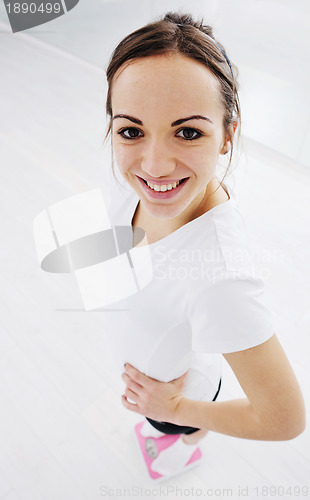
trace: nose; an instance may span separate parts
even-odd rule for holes
[[[163,141],[157,140],[151,140],[145,147],[142,153],[141,164],[141,168],[149,177],[156,178],[165,177],[170,175],[174,171],[176,167],[176,163],[173,157],[172,152]]]

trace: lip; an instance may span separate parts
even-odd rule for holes
[[[188,178],[182,182],[179,186],[173,189],[162,192],[160,191],[155,191],[148,187],[146,183],[143,181],[141,177],[137,176],[136,176],[143,189],[147,196],[153,199],[166,199],[174,197],[178,195],[187,183],[189,179],[190,178]],[[173,184],[172,180],[169,181],[171,182],[166,181],[161,183],[162,184]]]
[[[149,178],[145,178],[139,177],[146,181],[147,181],[151,184],[156,185],[167,185],[172,184],[176,182],[180,181],[185,178],[174,179],[158,180],[155,179],[155,180]],[[138,177],[140,176],[136,176]]]

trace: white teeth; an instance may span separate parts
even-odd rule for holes
[[[180,181],[174,182],[173,184],[165,185],[152,185],[147,181],[146,181],[148,186],[152,189],[158,192],[164,192],[168,190],[174,189],[175,188],[179,185]]]

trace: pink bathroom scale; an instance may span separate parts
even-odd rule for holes
[[[160,481],[161,480],[168,479],[173,476],[166,477],[152,470],[151,466],[154,460],[160,453],[171,445],[181,437],[181,434],[168,435],[168,434],[157,438],[149,437],[145,437],[141,435],[140,430],[144,424],[145,420],[135,425],[135,431],[137,438],[143,457],[145,463],[150,477],[154,480]],[[189,469],[198,464],[197,462],[201,460],[202,454],[200,448],[198,447],[190,458],[182,472]]]

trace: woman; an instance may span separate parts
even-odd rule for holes
[[[211,27],[195,21],[190,15],[169,12],[162,19],[147,25],[124,38],[114,50],[107,69],[108,91],[106,108],[110,121],[106,137],[111,134],[112,150],[121,175],[111,194],[110,218],[115,225],[130,224],[145,230],[145,238],[140,245],[150,245],[154,275],[151,283],[134,295],[117,303],[117,307],[108,313],[106,327],[111,348],[119,364],[127,363],[122,379],[126,386],[122,401],[124,407],[147,418],[139,428],[139,436],[154,438],[151,454],[155,458],[148,469],[152,478],[166,477],[186,470],[198,448],[197,443],[210,430],[242,438],[260,440],[287,440],[298,436],[305,429],[305,410],[303,398],[296,378],[275,333],[271,315],[263,300],[263,282],[256,274],[248,257],[250,246],[243,218],[233,193],[215,176],[219,156],[230,152],[229,168],[232,156],[234,136],[241,120],[236,78],[237,68],[230,62],[222,46],[214,39]],[[221,384],[221,354],[229,363],[246,395],[243,399],[215,403]],[[159,453],[155,440],[171,434],[177,434],[181,437]]]

